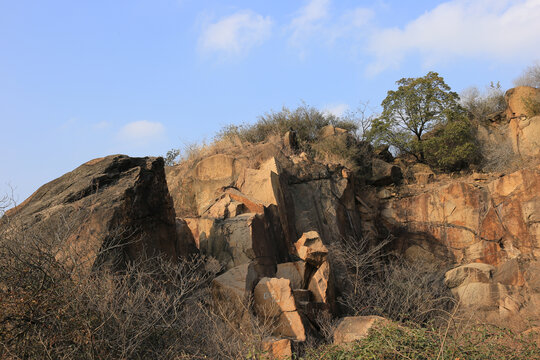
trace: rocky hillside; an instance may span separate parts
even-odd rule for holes
[[[273,336],[263,339],[264,348],[276,356],[287,356],[308,338],[328,336],[321,318],[336,319],[333,336],[335,343],[349,342],[365,336],[369,327],[388,320],[378,317],[344,317],[349,309],[340,301],[355,285],[342,263],[333,259],[332,253],[339,244],[362,241],[368,248],[378,248],[381,253],[435,264],[447,268],[444,284],[453,294],[461,307],[485,322],[510,324],[521,332],[540,327],[540,167],[537,162],[540,151],[540,116],[529,117],[520,102],[523,96],[540,96],[537,89],[521,87],[507,92],[507,111],[491,116],[490,123],[477,123],[480,140],[485,143],[509,140],[515,155],[527,160],[519,170],[512,172],[486,173],[438,174],[427,166],[398,159],[383,151],[362,159],[368,172],[361,175],[343,166],[317,161],[296,147],[293,131],[283,138],[258,144],[242,143],[166,168],[161,158],[131,158],[119,155],[89,161],[73,171],[43,186],[24,202],[4,215],[0,225],[4,232],[22,231],[54,234],[60,222],[68,235],[53,245],[55,262],[71,271],[75,279],[105,264],[118,272],[137,259],[162,255],[174,262],[198,253],[218,260],[220,270],[212,282],[212,295],[216,301],[238,309],[233,321],[240,328],[247,318],[271,319]],[[327,138],[347,136],[346,131],[330,125],[320,133]]]

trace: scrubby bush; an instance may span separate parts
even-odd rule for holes
[[[257,350],[261,338],[269,332],[254,317],[245,322],[242,329],[230,321],[237,316],[232,308],[213,302],[209,285],[219,267],[214,261],[199,257],[178,259],[176,263],[159,258],[139,259],[120,271],[112,272],[108,266],[94,267],[92,272],[77,271],[78,263],[67,265],[56,261],[59,245],[68,239],[70,223],[67,218],[46,230],[19,229],[4,216],[0,229],[0,359],[11,359],[236,359],[251,351]]]
[[[444,275],[446,269],[438,265],[426,262],[412,262],[399,257],[390,256],[383,251],[390,239],[380,242],[375,245],[363,238],[351,238],[332,245],[330,251],[331,259],[335,266],[348,272],[346,278],[349,282],[339,300],[345,311],[350,315],[378,315],[400,322],[412,322],[422,326],[428,323],[439,323],[445,320],[456,304],[449,290],[443,283]]]
[[[433,167],[445,171],[454,171],[466,168],[479,161],[479,148],[474,133],[474,129],[471,123],[463,113],[453,113],[449,118],[447,123],[443,124],[433,130],[424,140],[421,145],[426,158],[426,162]]]
[[[516,171],[519,167],[523,165],[520,155],[515,153],[512,146],[511,140],[507,138],[504,138],[499,141],[485,141],[481,143],[481,156],[480,163],[481,167],[484,172],[511,172]]]
[[[219,139],[237,137],[244,141],[252,143],[262,142],[275,135],[280,136],[284,135],[287,131],[292,130],[296,131],[297,139],[302,147],[314,141],[318,136],[321,129],[327,125],[331,125],[355,132],[357,126],[353,121],[345,120],[339,118],[331,114],[324,113],[313,107],[304,104],[292,110],[284,106],[281,111],[272,111],[265,114],[258,119],[254,124],[234,125],[230,125],[222,129],[215,138]]]
[[[504,111],[506,107],[506,103],[504,97],[504,93],[499,82],[496,83],[492,82],[483,93],[476,87],[471,87],[464,90],[460,95],[460,101],[462,106],[473,115],[475,119],[482,121],[486,120],[488,116],[497,112]]]
[[[530,97],[522,99],[522,100],[526,110],[527,116],[531,117],[535,116],[540,115],[540,101],[537,99]]]

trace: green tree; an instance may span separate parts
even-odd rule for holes
[[[407,153],[412,155],[422,162],[426,159],[423,143],[423,136],[436,127],[447,123],[452,116],[463,111],[459,103],[458,93],[452,92],[450,88],[436,72],[429,72],[426,76],[417,78],[403,78],[395,83],[399,86],[397,90],[390,90],[382,103],[383,110],[381,115],[373,121],[372,130],[373,136],[376,143],[385,143],[393,146],[403,153]]]
[[[468,167],[468,165],[475,163],[479,160],[479,150],[474,133],[472,124],[464,113],[453,113],[448,122],[439,126],[426,135],[422,143],[422,148],[426,157],[426,162],[431,166],[446,171],[453,171]]]

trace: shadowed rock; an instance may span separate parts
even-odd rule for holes
[[[176,236],[175,216],[172,200],[168,192],[164,171],[163,158],[133,158],[122,155],[113,155],[87,162],[76,169],[44,185],[17,207],[7,212],[1,222],[3,230],[15,232],[22,230],[39,235],[41,241],[54,249],[56,259],[65,265],[73,267],[74,271],[85,271],[104,262],[114,261],[114,267],[122,267],[128,261],[143,256],[151,256],[161,254],[175,260],[178,255]]]

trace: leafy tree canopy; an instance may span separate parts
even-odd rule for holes
[[[436,72],[429,72],[426,76],[417,78],[403,78],[396,82],[398,89],[388,91],[387,96],[382,103],[383,110],[381,116],[375,119],[372,126],[372,134],[376,143],[385,143],[393,146],[401,152],[413,155],[420,161],[424,162],[426,158],[423,145],[423,135],[432,130],[437,126],[448,123],[449,119],[464,111],[459,104],[459,97],[457,93],[452,92],[450,88]]]

